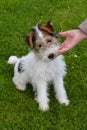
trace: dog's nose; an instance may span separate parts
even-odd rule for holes
[[[48,55],[49,60],[50,59],[53,59],[54,58],[54,54],[52,53]]]

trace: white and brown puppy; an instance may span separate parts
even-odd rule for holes
[[[31,48],[32,48],[30,53],[28,55],[21,57],[23,58],[18,58],[15,56],[11,56],[8,61],[9,64],[14,64],[14,74],[13,81],[16,86],[16,88],[22,91],[26,90],[26,84],[28,83],[32,84],[33,88],[33,89],[35,92],[36,97],[35,98],[36,100],[39,104],[39,109],[43,110],[44,111],[49,109],[49,105],[48,90],[48,85],[49,83],[53,83],[55,92],[56,94],[56,99],[62,104],[68,105],[69,104],[69,100],[67,99],[67,95],[65,90],[64,88],[64,84],[63,79],[66,73],[65,70],[66,70],[66,66],[64,61],[63,56],[58,56],[57,58],[57,54],[59,46],[58,36],[55,32],[54,30],[53,23],[51,22],[47,22],[47,24],[39,24],[32,28],[31,32],[26,37],[27,42]]]

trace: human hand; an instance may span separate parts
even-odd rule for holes
[[[71,49],[78,44],[78,43],[87,38],[87,35],[84,33],[79,29],[75,30],[70,30],[65,32],[61,32],[58,34],[62,37],[66,37],[65,41],[61,44],[59,50],[58,51],[58,55],[60,55]]]

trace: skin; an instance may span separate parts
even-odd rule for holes
[[[87,35],[79,29],[75,29],[77,30],[70,30],[65,32],[61,32],[58,34],[62,37],[63,37],[67,38],[65,40],[61,45],[58,51],[58,55],[64,54],[64,53],[73,48],[79,43],[85,39],[87,39]]]

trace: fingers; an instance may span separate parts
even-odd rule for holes
[[[61,32],[58,34],[62,37],[66,37],[66,39],[60,46],[59,50],[58,51],[58,55],[64,54],[65,52],[69,50],[69,46],[71,45],[68,45],[71,39],[69,39],[68,32],[70,31],[65,31],[67,32]]]
[[[58,55],[60,55],[64,53],[65,53],[66,49],[65,47],[66,43],[66,41],[64,41],[61,45],[58,51]],[[61,32],[58,34],[62,37],[67,37],[67,32]]]
[[[63,42],[58,51],[58,55],[64,54],[66,52],[71,49],[75,46],[74,42],[70,42],[69,40],[69,42],[65,41],[64,44]]]
[[[67,50],[68,52],[68,48],[63,48],[59,50],[58,51],[58,55],[64,54]]]
[[[64,54],[67,50],[67,48],[65,44],[65,43],[66,42],[62,43],[58,51],[58,55]]]
[[[65,46],[65,42],[61,44],[59,50],[60,50]]]
[[[62,37],[66,37],[67,35],[67,31],[65,32],[59,32],[59,35]]]

